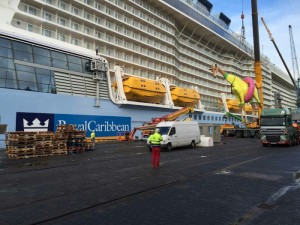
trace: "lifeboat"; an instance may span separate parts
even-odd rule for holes
[[[236,99],[226,99],[227,106],[230,112],[239,113],[240,111],[239,106]],[[246,114],[251,114],[253,111],[253,109],[251,105],[246,103],[245,106],[245,110]]]
[[[184,107],[189,106],[193,106],[198,103],[200,99],[200,95],[196,90],[192,89],[183,88],[175,86],[173,86],[170,88],[172,99],[173,101],[175,106],[179,106]]]
[[[128,76],[124,78],[123,79],[123,87],[127,100],[159,104],[164,96],[165,96],[166,91],[165,86],[161,83],[157,81],[149,79],[142,78],[138,77]]]

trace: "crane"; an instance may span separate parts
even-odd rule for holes
[[[300,81],[300,77],[298,65],[296,52],[295,49],[294,39],[293,38],[292,27],[293,26],[289,25],[289,31],[290,41],[291,51],[291,55],[293,70],[294,79],[297,80],[297,107],[300,107],[300,98],[299,93]]]
[[[126,135],[128,137],[124,138],[129,141],[133,140],[134,139],[134,135],[137,130],[148,131],[153,131],[158,123],[165,121],[173,121],[177,119],[177,118],[181,116],[195,111],[193,106],[187,106],[176,111],[161,117],[153,118],[152,118],[150,122],[144,124],[143,126],[139,127],[135,127],[131,132]]]

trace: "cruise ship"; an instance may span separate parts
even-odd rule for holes
[[[1,99],[0,124],[5,125],[7,131],[55,131],[57,124],[75,124],[78,129],[86,130],[88,135],[94,129],[97,137],[106,138],[117,137],[134,128],[140,126],[156,117],[161,117],[176,111],[188,105],[192,105],[194,109],[192,113],[182,115],[182,119],[189,118],[204,124],[224,124],[224,108],[220,103],[221,95],[225,94],[229,98],[233,98],[230,84],[219,74],[215,79],[209,70],[212,64],[221,65],[223,70],[241,77],[249,76],[254,78],[254,49],[243,37],[230,30],[230,16],[220,12],[219,16],[211,16],[213,5],[207,0],[23,0],[1,0],[0,5],[0,93]],[[296,108],[296,93],[291,92],[293,84],[288,75],[273,64],[266,56],[262,55],[263,94],[265,107],[275,107],[275,93],[280,93],[283,107]],[[139,93],[135,93],[134,87],[138,81]],[[230,122],[237,122],[233,117]]]

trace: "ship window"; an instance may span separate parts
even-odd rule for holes
[[[197,115],[194,115],[194,120],[197,120]]]
[[[67,58],[65,54],[58,52],[51,51],[52,59],[52,63],[53,67],[55,67],[63,69],[67,69]]]
[[[55,67],[63,69],[67,69],[67,62],[55,59],[52,59],[53,68],[54,67]]]
[[[53,58],[63,61],[67,61],[66,56],[65,54],[59,52],[51,51],[52,58]]]
[[[49,66],[51,66],[51,59],[48,57],[40,56],[38,55],[34,57],[34,62],[38,64]]]
[[[18,71],[22,71],[26,72],[35,73],[35,71],[34,67],[28,66],[17,64],[16,65],[16,70]]]
[[[8,48],[11,48],[11,42],[8,40],[1,38],[0,39],[0,46]]]
[[[12,59],[11,59],[0,57],[0,68],[3,68],[14,69],[14,63]]]
[[[37,14],[37,9],[31,6],[29,6],[28,9],[28,13],[36,16]]]
[[[199,115],[199,120],[201,120],[201,115]]]
[[[206,116],[204,114],[203,116],[203,120],[206,120]]]
[[[14,50],[16,50],[26,52],[32,53],[32,47],[30,45],[14,41],[12,42]]]
[[[0,79],[9,80],[15,80],[16,78],[15,72],[14,70],[4,69],[5,68],[0,68]]]
[[[18,88],[24,90],[33,91],[37,91],[37,88],[35,83],[30,82],[18,81]]]
[[[17,85],[16,80],[9,80],[1,79],[0,77],[0,87],[3,88],[10,88],[17,89]]]
[[[33,47],[34,57],[34,62],[38,64],[49,66],[51,66],[50,52],[49,50],[33,46],[35,47]]]
[[[17,71],[17,76],[19,81],[35,82],[35,74],[33,73],[31,73],[23,71]]]
[[[46,49],[41,48],[34,46],[33,49],[34,54],[37,55],[45,56],[50,57],[50,51]]]
[[[3,56],[9,58],[13,58],[12,51],[11,49],[4,47],[0,47],[0,56]]]
[[[66,5],[63,1],[59,1],[59,7],[64,10],[66,9]]]
[[[80,64],[69,63],[68,66],[69,66],[69,70],[77,72],[82,72],[82,65]]]
[[[68,61],[68,62],[76,64],[81,64],[81,58],[70,55],[67,55]]]
[[[86,73],[91,74],[90,67],[90,60],[86,59],[82,59],[83,74],[84,73]]]
[[[36,73],[39,74],[46,75],[50,76],[51,74],[51,70],[46,69],[36,68]]]
[[[18,51],[14,50],[14,55],[16,60],[24,61],[29,62],[33,62],[33,58],[32,54],[28,52]]]
[[[44,19],[48,20],[49,21],[53,20],[52,19],[52,15],[50,13],[46,12],[44,12]]]
[[[207,120],[210,120],[210,116],[207,116]]]

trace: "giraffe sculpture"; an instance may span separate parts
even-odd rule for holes
[[[234,75],[228,73],[224,71],[219,67],[215,64],[216,65],[212,65],[211,70],[212,72],[214,77],[216,78],[218,72],[220,72],[223,76],[231,85],[231,87],[232,91],[235,96],[240,107],[242,118],[242,122],[246,122],[247,124],[247,116],[246,118],[244,109],[245,103],[249,102],[251,105],[253,109],[253,111],[255,111],[254,100],[253,102],[254,98],[259,107],[261,107],[260,99],[259,98],[257,88],[255,87],[255,83],[253,79],[254,78],[248,77],[244,78],[244,80]]]

